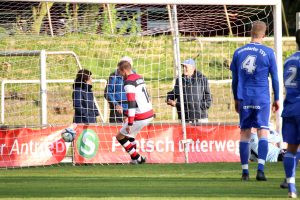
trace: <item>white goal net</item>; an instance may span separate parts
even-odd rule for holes
[[[233,99],[231,89],[231,74],[229,68],[232,55],[235,49],[249,42],[251,23],[258,20],[267,22],[267,45],[275,49],[274,36],[275,32],[274,5],[235,5],[192,5],[184,4],[175,6],[164,4],[118,4],[62,2],[14,1],[0,2],[0,48],[1,116],[1,126],[10,130],[19,127],[38,127],[42,124],[47,127],[51,126],[56,128],[39,133],[47,136],[51,131],[63,129],[73,122],[74,112],[72,96],[74,80],[79,69],[86,69],[92,72],[94,81],[92,88],[100,115],[97,119],[97,123],[89,125],[90,129],[85,129],[85,125],[79,126],[78,140],[83,138],[81,132],[90,133],[90,138],[97,142],[96,148],[107,153],[102,157],[92,152],[93,157],[86,156],[89,148],[83,151],[78,141],[73,143],[73,153],[67,152],[74,162],[83,163],[104,163],[127,162],[129,156],[124,152],[114,137],[121,125],[109,123],[110,108],[104,97],[106,82],[122,57],[127,56],[132,58],[134,71],[144,77],[153,106],[155,117],[152,125],[144,129],[138,139],[138,151],[149,156],[149,161],[154,163],[167,162],[175,162],[226,161],[228,155],[234,157],[230,161],[234,161],[237,155],[236,136],[230,139],[230,131],[236,133],[238,121],[238,116],[234,111]],[[181,131],[181,123],[178,119],[176,109],[166,104],[167,93],[172,90],[176,79],[181,71],[176,63],[179,59],[183,61],[190,58],[195,60],[197,70],[208,78],[212,103],[208,111],[208,123],[195,125],[187,123],[187,131]],[[46,51],[45,63],[39,55],[30,55],[30,51]],[[41,74],[45,72],[46,91],[41,90]],[[60,53],[65,51],[72,52],[78,56],[78,60],[73,56]],[[219,156],[213,156],[216,151],[225,151]],[[94,140],[93,134],[98,135],[98,140]],[[43,72],[41,64],[46,63]],[[41,93],[46,95],[45,102]],[[13,141],[10,147],[15,147]],[[42,109],[46,105],[46,112]],[[47,120],[41,119],[46,116]],[[31,165],[26,163],[21,165]]]

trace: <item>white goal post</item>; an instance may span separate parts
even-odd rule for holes
[[[276,6],[282,2],[278,0],[270,0],[266,3],[259,0],[254,0],[250,1],[246,0],[241,0],[237,1],[231,0],[167,0],[163,1],[157,0],[144,0],[146,1],[138,0],[26,0],[29,2],[51,2],[72,3],[95,3],[100,4],[104,3],[108,4],[166,4],[175,5],[179,4],[184,5],[272,5]],[[15,1],[23,1],[21,0],[12,0]]]
[[[2,80],[1,87],[1,123],[5,123],[4,117],[5,115],[5,84],[22,84],[26,83],[33,84],[40,84],[40,93],[41,105],[40,118],[40,122],[42,126],[48,126],[48,119],[47,114],[48,110],[47,105],[47,83],[73,83],[75,80],[51,80],[47,79],[46,73],[47,63],[47,55],[68,55],[73,56],[76,62],[78,69],[82,69],[82,67],[78,57],[75,52],[71,51],[56,51],[34,50],[33,51],[27,50],[22,50],[18,51],[0,51],[0,57],[9,56],[40,56],[40,80]],[[107,101],[105,100],[103,112],[101,110],[94,96],[95,103],[97,108],[102,122],[106,122],[107,114]],[[106,86],[106,79],[96,79],[92,82],[99,83],[104,83]]]
[[[7,84],[39,84],[42,82],[39,80],[3,80],[1,83],[1,123],[4,124],[5,124],[5,86]],[[105,122],[106,122],[108,110],[107,101],[106,99],[105,102],[103,105],[103,110],[100,109],[98,104],[96,100],[95,102],[97,103],[99,113],[102,121]],[[47,84],[52,83],[70,83],[70,84],[74,83],[74,80],[70,79],[64,80],[51,80],[47,79],[46,82]],[[42,123],[42,122],[46,125],[49,123],[45,120],[49,118],[47,118],[47,105],[45,110],[44,111],[42,106],[40,111],[45,112],[41,115],[40,119],[41,125]],[[96,83],[104,83],[105,86],[107,82],[105,79],[93,79],[93,82]],[[46,118],[42,118],[45,116],[46,116]]]
[[[275,22],[274,25],[274,44],[276,56],[277,63],[279,67],[278,68],[279,79],[280,87],[280,92],[279,99],[281,104],[280,109],[277,113],[277,120],[281,119],[280,118],[280,114],[282,110],[283,102],[283,79],[282,58],[282,28],[281,5],[281,0],[269,0],[266,2],[259,0],[251,0],[253,1],[245,0],[241,0],[237,1],[231,0],[182,0],[167,0],[163,1],[159,0],[25,0],[31,2],[50,2],[73,3],[80,3],[103,4],[142,4],[173,5],[173,11],[177,12],[176,11],[176,5],[180,4],[181,5],[235,5],[239,6],[248,5],[269,5],[273,6],[273,17]],[[175,62],[178,72],[180,72],[180,67],[179,62]],[[176,37],[175,42],[179,49],[179,39],[176,43]],[[174,25],[178,28],[178,24],[173,21]],[[281,129],[280,127],[277,127],[277,131]],[[277,126],[280,126],[281,123],[277,123]],[[176,27],[172,27],[176,32]],[[16,1],[23,1],[21,0],[13,0]],[[180,60],[179,55],[177,55],[179,60]]]
[[[264,44],[275,49],[279,77],[281,109],[276,113],[276,130],[281,131],[280,113],[282,108],[283,96],[283,78],[282,59],[295,47],[282,40],[281,1],[241,0],[120,0],[11,0],[0,3],[0,36],[4,36],[0,43],[0,48],[11,51],[33,49],[36,57],[23,56],[18,58],[13,53],[0,57],[0,72],[4,74],[0,79],[6,85],[4,96],[8,99],[5,103],[5,125],[18,125],[39,122],[39,118],[32,116],[42,110],[42,125],[50,124],[58,126],[70,124],[74,116],[70,95],[73,89],[70,84],[50,83],[46,81],[65,80],[71,81],[74,77],[76,65],[91,71],[96,80],[109,80],[110,88],[105,90],[101,85],[93,85],[93,92],[98,102],[102,106],[105,100],[122,90],[122,80],[115,81],[117,76],[117,65],[124,56],[132,58],[134,71],[144,78],[155,115],[152,123],[140,132],[136,139],[140,145],[137,149],[142,153],[149,153],[150,163],[181,162],[226,162],[231,155],[231,161],[237,160],[239,134],[238,115],[235,111],[231,85],[232,74],[230,68],[233,52],[250,41],[250,32],[253,22],[262,21],[266,23],[267,29]],[[121,120],[123,113],[118,105],[125,105],[126,98],[110,100],[109,123],[103,123],[106,118],[99,123],[89,126],[95,133],[86,131],[86,127],[79,126],[80,134],[76,139],[75,151],[77,163],[127,163],[128,156],[122,154],[122,148],[116,140],[115,135],[121,123],[113,112],[118,111]],[[193,59],[197,70],[191,79],[181,79],[182,71],[181,62],[188,59]],[[87,149],[83,136],[94,139],[95,154]],[[4,82],[7,81],[32,80],[40,82],[41,88],[37,88],[39,84],[26,83],[22,84]],[[61,56],[63,51],[75,52],[79,57]],[[167,104],[168,100],[174,99],[173,106],[180,97],[180,103],[175,108]],[[200,84],[199,77],[207,77],[208,84]],[[179,82],[178,92],[174,86],[175,80]],[[46,67],[46,57],[53,54],[58,56],[49,56]],[[271,115],[271,121],[274,122],[275,115]],[[99,155],[113,155],[108,157]],[[60,102],[65,103],[59,107]]]

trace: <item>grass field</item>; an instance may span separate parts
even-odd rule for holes
[[[183,164],[157,164],[135,165],[108,165],[86,166],[69,166],[71,165],[32,168],[28,168],[7,170],[2,170],[0,180],[0,199],[7,199],[102,199],[173,199],[258,199],[262,198],[277,199],[283,199],[287,197],[287,190],[279,189],[279,184],[283,179],[284,175],[282,163],[268,163],[266,167],[267,182],[257,182],[255,179],[255,173],[256,163],[250,163],[250,182],[240,182],[240,165],[236,163]]]

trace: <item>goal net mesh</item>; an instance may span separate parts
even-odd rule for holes
[[[144,77],[150,97],[152,101],[155,114],[154,125],[142,131],[149,135],[145,143],[139,142],[146,152],[159,147],[154,143],[146,143],[152,138],[164,140],[168,145],[168,137],[173,137],[170,131],[169,135],[157,134],[163,131],[167,132],[172,126],[177,130],[181,127],[176,110],[166,104],[166,98],[167,92],[172,90],[175,80],[178,75],[174,62],[175,57],[174,48],[174,20],[173,7],[166,5],[106,4],[53,3],[17,1],[0,2],[0,56],[1,107],[1,125],[16,126],[39,126],[41,122],[40,69],[40,54],[34,55],[13,55],[13,52],[46,51],[47,107],[47,124],[53,126],[68,127],[73,121],[74,112],[72,99],[73,83],[77,72],[81,67],[92,71],[94,81],[92,89],[101,115],[97,120],[97,132],[111,131],[111,137],[106,139],[112,140],[121,125],[109,123],[109,113],[108,104],[104,97],[105,84],[110,74],[116,70],[118,63],[123,56],[130,56],[133,60],[133,69]],[[249,42],[250,31],[252,22],[259,20],[266,22],[267,26],[267,36],[273,36],[273,15],[272,6],[235,6],[197,5],[177,5],[177,12],[181,61],[192,58],[196,61],[196,68],[208,78],[213,103],[208,111],[208,119],[209,123],[194,129],[193,134],[202,131],[205,136],[209,135],[208,127],[224,127],[229,123],[238,124],[238,115],[235,113],[231,88],[231,74],[229,68],[232,55],[235,49]],[[122,152],[116,141],[113,141],[120,160],[129,157],[126,153]],[[194,149],[196,157],[210,157],[210,154],[197,153],[196,140],[189,144]],[[100,148],[105,149],[113,154],[112,144],[103,144],[99,142]],[[61,53],[50,54],[53,52],[67,52],[73,52],[79,57],[79,64],[73,55]],[[184,159],[182,154],[174,155],[174,162],[180,162]],[[158,153],[149,159],[155,162],[160,162]],[[274,41],[270,40],[266,45],[273,47]],[[174,148],[178,148],[181,144],[175,144]],[[173,149],[171,144],[168,148]]]

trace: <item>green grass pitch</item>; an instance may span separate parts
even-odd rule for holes
[[[172,200],[179,199],[251,199],[269,198],[282,199],[287,197],[287,190],[278,188],[284,176],[283,166],[281,162],[277,163],[267,163],[266,170],[267,182],[257,182],[255,179],[255,173],[256,163],[250,163],[250,182],[240,182],[240,175],[241,172],[239,163],[220,163],[198,164],[156,164],[134,165],[106,165],[84,166],[74,166],[66,165],[45,167],[14,169],[4,169],[0,171],[0,199],[7,199],[94,199],[168,199]]]

